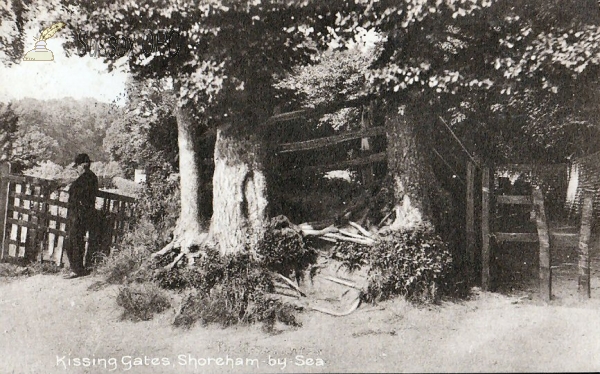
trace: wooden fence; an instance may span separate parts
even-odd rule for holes
[[[50,261],[60,265],[68,260],[62,253],[66,243],[69,222],[68,215],[68,190],[52,191],[50,181],[39,178],[10,174],[9,164],[2,164],[0,168],[0,225],[3,229],[0,260]],[[108,253],[110,246],[118,240],[129,226],[133,206],[135,202],[134,198],[106,192],[100,190],[97,195],[95,224],[86,235],[86,261],[90,261],[93,254]]]

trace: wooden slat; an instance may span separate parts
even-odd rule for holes
[[[17,198],[24,201],[43,202],[47,201],[47,197],[38,196],[26,194],[22,192],[17,192],[13,190],[11,190],[9,194],[9,196]]]
[[[50,206],[51,207],[55,206],[63,208],[67,208],[69,207],[68,202],[64,201],[54,200],[48,200],[48,203]]]
[[[490,217],[489,212],[490,209],[489,204],[490,172],[489,168],[485,167],[482,170],[482,213],[481,217],[482,235],[482,289],[485,291],[489,290],[490,282],[490,270],[489,266],[490,262],[490,236],[489,221]]]
[[[113,200],[129,202],[130,203],[135,203],[136,199],[132,197],[121,195],[100,190],[97,193],[97,197],[106,198]]]
[[[10,163],[5,162],[0,165],[0,230],[2,230],[1,235],[0,259],[5,259],[8,254],[6,251],[7,246],[5,246],[4,242],[6,238],[6,230],[7,206],[9,198],[8,195],[9,183],[7,178],[10,174]]]
[[[381,152],[366,157],[348,160],[329,165],[325,165],[311,166],[303,168],[304,171],[322,171],[342,169],[350,167],[355,166],[363,165],[378,162],[382,162],[386,161],[387,156],[386,152]]]
[[[290,143],[281,143],[279,152],[283,153],[308,150],[320,148],[337,144],[346,141],[380,135],[386,135],[385,127],[381,126],[379,127],[368,128],[360,131],[351,132],[344,134],[330,136],[306,141]]]
[[[562,171],[568,165],[564,163],[559,163],[557,164],[513,164],[497,165],[496,168],[498,170],[508,170],[522,172],[538,172],[542,170],[547,171],[552,170],[558,172]]]
[[[499,204],[504,204],[525,205],[531,205],[532,203],[532,198],[531,196],[521,195],[498,195],[496,198],[496,203]]]
[[[494,232],[493,235],[497,241],[502,242],[539,242],[538,234],[534,233],[516,233],[498,232]]]
[[[544,205],[543,195],[540,188],[538,187],[533,190],[533,199],[536,215],[536,222],[539,239],[539,275],[540,295],[544,300],[549,301],[551,300],[552,292],[552,275],[551,262],[550,239],[548,233],[548,229]]]
[[[46,179],[31,176],[19,175],[14,175],[12,174],[8,176],[8,180],[12,182],[21,183],[27,183],[41,185],[47,185],[51,183],[53,181]]]
[[[36,229],[38,228],[38,224],[33,222],[20,219],[16,219],[9,216],[6,220],[7,223],[17,225],[21,227],[25,227],[29,228]]]
[[[591,228],[593,216],[593,205],[594,191],[585,191],[584,194],[579,242],[578,249],[579,254],[578,269],[579,276],[578,279],[578,290],[581,295],[587,298],[591,298],[590,267],[589,244],[591,233]]]
[[[31,208],[26,208],[19,206],[9,206],[8,209],[9,212],[13,211],[16,212],[23,214],[33,215],[44,214],[38,209],[40,208],[35,209]]]
[[[291,112],[274,115],[259,126],[259,130],[265,130],[269,127],[278,123],[302,118],[306,119],[311,118],[318,118],[327,113],[333,113],[343,108],[356,107],[366,104],[372,101],[375,97],[374,95],[366,95],[358,98],[347,100],[324,104],[315,108],[306,108]]]
[[[466,244],[469,273],[469,277],[473,279],[473,270],[475,263],[475,223],[474,200],[475,165],[470,162],[467,163],[466,188]]]
[[[550,232],[549,235],[550,236],[552,245],[556,248],[577,248],[579,241],[579,233],[566,233]]]
[[[54,228],[46,228],[46,230],[50,233],[52,233],[56,235],[57,236],[66,236],[67,234],[68,233],[64,230],[62,230]]]

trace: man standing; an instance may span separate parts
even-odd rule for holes
[[[98,178],[90,169],[91,162],[88,154],[80,154],[76,156],[74,165],[79,176],[71,185],[69,189],[68,214],[69,222],[67,237],[66,253],[70,264],[71,273],[64,278],[70,279],[75,278],[88,274],[84,267],[85,241],[86,231],[93,229],[95,213],[95,202],[98,189]]]

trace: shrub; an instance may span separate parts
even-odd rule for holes
[[[273,331],[275,323],[279,321],[285,324],[296,326],[300,325],[296,320],[293,307],[272,298],[268,294],[274,291],[274,285],[269,273],[262,263],[256,260],[248,253],[241,253],[233,255],[221,256],[214,250],[207,250],[207,256],[194,268],[187,271],[188,283],[195,288],[184,300],[179,313],[174,322],[175,326],[190,327],[197,321],[204,325],[215,323],[225,327],[235,324],[263,322],[266,330]]]
[[[400,295],[412,301],[423,302],[433,302],[439,299],[438,287],[451,272],[451,255],[444,242],[435,234],[430,226],[425,225],[417,228],[405,231],[394,232],[387,236],[381,238],[371,247],[351,243],[337,246],[336,258],[340,260],[349,271],[354,271],[365,265],[369,265],[369,283],[366,295],[367,301],[378,301],[388,299]]]
[[[179,180],[169,173],[168,169],[163,170],[161,169],[147,176],[147,184],[139,196],[135,214],[139,218],[145,218],[155,225],[166,228],[171,228],[175,226],[179,215],[179,201],[180,197],[179,188]]]
[[[106,283],[117,284],[121,284],[135,276],[142,268],[143,264],[149,259],[152,253],[161,248],[162,245],[167,243],[164,237],[157,229],[156,226],[146,220],[137,223],[134,229],[126,234],[119,244],[119,249],[113,248],[110,255],[106,257],[97,270],[99,274],[104,275]]]
[[[124,308],[122,319],[129,319],[133,321],[146,321],[152,319],[154,314],[163,312],[171,306],[169,299],[165,292],[156,285],[152,283],[134,283],[120,288],[117,298],[117,304]]]
[[[279,216],[272,219],[264,237],[257,243],[256,253],[260,256],[263,263],[267,268],[288,277],[292,275],[298,279],[302,278],[305,270],[312,264],[316,262],[318,255],[317,251],[311,247],[307,246],[301,234],[289,227],[291,223],[283,216]]]
[[[172,238],[172,231],[176,224],[179,212],[179,197],[177,180],[167,178],[168,170],[164,170],[164,175],[151,174],[150,179],[151,183],[144,188],[134,210],[134,218],[130,230],[111,252],[98,271],[105,275],[107,283],[122,283],[126,280],[134,278],[139,281],[148,280],[154,277],[148,270],[152,270],[145,265],[151,254],[163,248]]]

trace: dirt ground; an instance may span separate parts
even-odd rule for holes
[[[470,300],[458,302],[445,302],[436,307],[418,308],[400,300],[374,306],[364,305],[348,317],[334,317],[316,312],[306,312],[301,315],[303,326],[272,335],[263,332],[258,325],[227,328],[197,326],[187,331],[170,326],[175,312],[166,312],[147,322],[121,321],[119,308],[114,300],[118,289],[115,285],[91,291],[90,287],[101,279],[93,276],[67,281],[59,275],[39,275],[28,277],[0,278],[0,373],[94,373],[117,372],[142,373],[387,372],[572,371],[600,371],[600,273],[593,271],[592,299],[582,300],[578,298],[574,250],[560,250],[555,257],[554,301],[547,305],[537,298],[534,267],[526,263],[531,252],[525,248],[522,252],[523,268],[516,266],[511,277],[498,277],[497,293],[474,292]],[[593,251],[596,265],[599,258],[597,245]],[[496,253],[499,258],[508,254]]]

